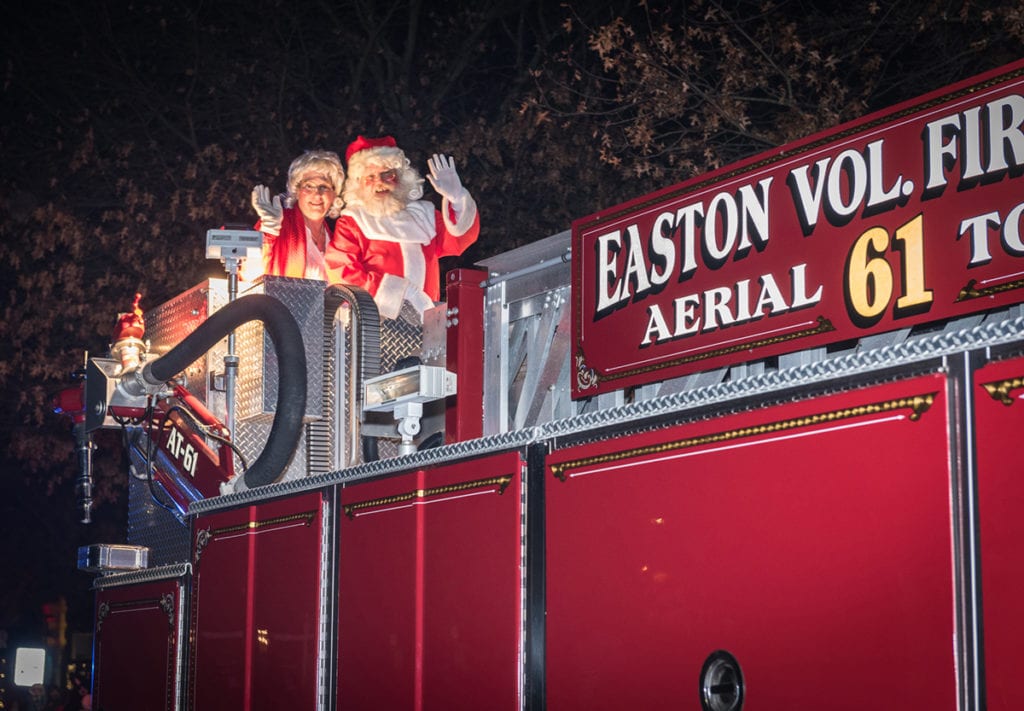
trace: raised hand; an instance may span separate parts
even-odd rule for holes
[[[278,236],[281,228],[283,213],[280,196],[275,196],[271,200],[269,188],[262,185],[256,185],[252,192],[251,202],[253,207],[260,219],[262,232]]]
[[[465,191],[455,167],[453,157],[435,154],[428,161],[429,173],[427,177],[437,193],[451,201],[455,201],[462,197]]]

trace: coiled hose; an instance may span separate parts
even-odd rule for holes
[[[152,386],[160,386],[173,378],[239,326],[253,320],[261,320],[272,341],[278,360],[278,394],[274,419],[265,447],[254,463],[235,485],[236,491],[263,486],[274,482],[281,477],[298,443],[301,434],[307,395],[307,362],[301,332],[294,318],[285,306],[275,298],[260,293],[241,297],[214,313],[176,346],[163,356],[146,364],[141,371],[141,381]]]

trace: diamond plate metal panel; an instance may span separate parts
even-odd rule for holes
[[[240,450],[250,466],[258,457],[267,442],[273,423],[272,419],[266,418],[253,418],[236,424],[235,443]],[[308,430],[308,425],[303,429],[295,450],[282,476],[278,481],[288,481],[309,476],[306,458]]]
[[[320,417],[322,413],[323,348],[324,284],[318,281],[267,276],[247,293],[262,293],[275,298],[284,304],[295,319],[302,335],[307,360],[307,396],[305,418],[307,422]],[[281,366],[271,340],[261,321],[252,321],[239,328],[236,339],[236,352],[239,357],[239,374],[236,386],[236,421],[240,423],[254,418],[272,422],[278,394],[278,370]]]
[[[187,563],[190,559],[190,541],[188,527],[170,512],[155,502],[151,494],[147,481],[130,475],[128,479],[128,507],[127,542],[133,545],[147,546],[150,550],[148,563],[151,567],[179,563]]]
[[[146,569],[142,571],[122,572],[109,573],[98,577],[93,581],[92,590],[101,590],[158,581],[181,578],[191,573],[191,563],[186,563]]]
[[[354,377],[353,344],[356,340],[353,333],[355,319],[350,305],[335,294],[326,299],[322,290],[317,290],[316,306],[304,310],[309,322],[301,327],[306,344],[307,356],[319,371],[319,382],[310,382],[309,398],[319,398],[321,416],[307,421],[291,459],[278,483],[290,482],[338,469],[360,458],[360,440],[357,426],[350,432],[349,424],[358,419],[358,414],[353,418],[349,378]],[[236,443],[249,463],[261,454],[272,425],[272,417],[254,417],[236,424]],[[297,306],[305,308],[314,297],[310,294],[299,294],[299,298],[289,298],[289,309],[295,311]],[[397,340],[405,348],[409,342],[408,325],[404,325]],[[307,329],[320,329],[319,338],[307,337]],[[280,279],[278,284],[270,283],[271,288],[283,286],[289,289],[288,280]],[[318,344],[319,352],[310,353],[312,343]],[[313,319],[318,316],[320,320],[314,327]],[[376,344],[377,334],[371,334]]]
[[[191,333],[213,313],[223,307],[228,302],[228,291],[226,279],[209,279],[195,286],[172,299],[144,313],[146,325],[146,338],[150,343],[149,352],[151,356],[161,356],[169,351]],[[210,378],[212,373],[223,372],[223,359],[227,349],[226,338],[184,370],[187,388],[207,405],[214,414],[223,419],[226,408],[223,393],[210,390]]]
[[[414,356],[423,360],[423,326],[419,312],[407,301],[403,301],[397,319],[382,319],[381,324],[381,374],[396,370],[396,365],[400,360]],[[380,436],[377,441],[378,456],[384,460],[398,455],[398,441]],[[421,441],[431,430],[436,429],[436,423],[432,426],[427,423],[431,413],[429,406],[424,409],[423,430],[417,440]],[[394,420],[389,416],[380,416],[364,415],[370,420],[388,423]]]
[[[423,342],[423,330],[420,315],[408,302],[403,302],[398,318],[381,320],[381,374],[393,370],[396,362],[403,358],[410,356],[420,356]]]

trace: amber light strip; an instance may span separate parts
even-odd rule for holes
[[[505,475],[496,477],[425,489],[419,489],[400,494],[344,505],[343,510],[347,518],[354,519],[358,512],[368,509],[399,503],[406,503],[452,493],[457,493],[477,489],[498,486],[497,493],[502,495],[513,479],[512,475]]]
[[[781,432],[828,423],[843,421],[858,417],[907,409],[911,409],[910,420],[915,421],[934,404],[937,391],[904,398],[900,398],[758,425],[693,437],[675,441],[641,447],[550,465],[551,474],[561,481],[567,481],[567,471],[595,465],[621,461],[625,459],[669,452],[690,448]]]
[[[978,289],[976,280],[970,279],[967,283],[959,292],[955,302],[960,302],[985,297],[992,296],[1004,292],[1015,290],[1024,287],[1024,279],[1019,279]]]
[[[261,521],[249,521],[242,524],[214,529],[202,529],[196,533],[196,549],[195,560],[198,564],[201,553],[214,538],[242,532],[255,531],[273,526],[298,522],[306,526],[311,525],[317,514],[316,510],[273,518]]]
[[[1011,394],[1012,391],[1024,388],[1024,375],[1011,378],[982,384],[982,386],[993,399],[998,401],[1007,406],[1012,405],[1015,399]]]
[[[310,511],[301,513],[269,519],[262,521],[250,521],[243,524],[215,529],[210,530],[210,538],[247,530],[257,530],[285,523],[291,523],[297,521],[301,521],[309,526],[316,515],[316,511]]]

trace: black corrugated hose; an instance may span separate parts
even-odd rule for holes
[[[166,383],[214,346],[232,331],[248,321],[261,320],[271,339],[278,359],[278,395],[274,419],[266,445],[252,466],[242,477],[241,486],[236,485],[236,491],[262,486],[275,482],[283,474],[301,435],[307,395],[307,361],[301,333],[297,323],[286,307],[275,298],[261,294],[252,294],[237,299],[213,314],[177,345],[163,356],[146,364],[141,373],[143,381],[155,385]]]

